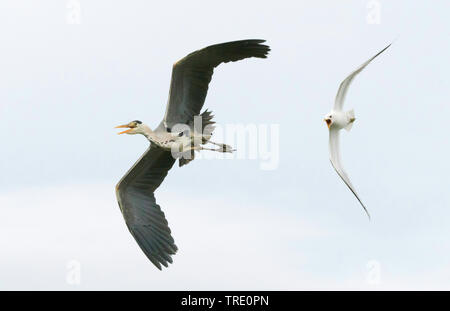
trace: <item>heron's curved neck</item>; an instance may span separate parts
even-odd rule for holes
[[[142,126],[143,130],[143,133],[142,134],[150,141],[154,140],[155,138],[155,134],[147,125],[143,125],[145,126]]]

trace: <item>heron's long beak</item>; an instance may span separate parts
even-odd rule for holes
[[[326,122],[328,128],[330,128],[331,124],[332,123],[330,119],[327,118],[323,120]]]
[[[130,132],[132,129],[133,128],[130,128],[128,124],[124,124],[126,125],[121,125],[114,127],[117,128],[129,128],[129,129],[118,133],[118,135]]]

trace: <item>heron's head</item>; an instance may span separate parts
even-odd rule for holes
[[[127,124],[117,126],[114,128],[126,128],[128,129],[118,133],[119,134],[140,134],[144,134],[144,126],[142,122],[138,120],[134,120],[136,121],[132,121]]]
[[[325,123],[326,123],[328,128],[330,129],[330,128],[334,121],[333,120],[333,116],[330,112],[330,114],[326,115],[324,119]]]

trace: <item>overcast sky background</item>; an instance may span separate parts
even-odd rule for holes
[[[208,1],[181,1],[173,2],[81,0],[81,24],[67,24],[67,1],[1,1],[0,6],[0,138],[3,146],[0,155],[0,289],[106,290],[110,289],[177,290],[426,289],[450,289],[450,171],[448,77],[450,51],[449,1],[381,1],[381,24],[367,24],[368,1],[228,1],[224,3]],[[275,170],[260,170],[260,160],[197,160],[182,169],[174,167],[155,195],[166,215],[179,249],[170,268],[160,272],[147,260],[127,230],[115,198],[114,185],[149,145],[142,136],[117,136],[113,126],[138,119],[155,128],[163,117],[173,62],[206,45],[247,38],[264,38],[272,49],[268,60],[252,59],[220,66],[215,72],[204,107],[213,110],[220,125],[231,123],[279,125],[279,167]],[[353,81],[344,107],[355,108],[357,120],[351,132],[342,134],[343,162],[350,177],[373,217],[369,222],[360,205],[331,167],[328,158],[328,132],[322,117],[331,109],[339,83],[354,69],[395,39],[395,43]],[[72,259],[81,264],[81,282],[77,285],[66,281],[72,270],[67,266]]]

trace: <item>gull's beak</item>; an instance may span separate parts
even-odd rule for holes
[[[330,128],[332,121],[328,118],[324,119],[324,120],[326,123],[328,128],[330,129]]]
[[[117,128],[129,128],[129,129],[118,133],[118,135],[130,132],[133,129],[127,124],[123,125],[121,125],[114,127]]]

